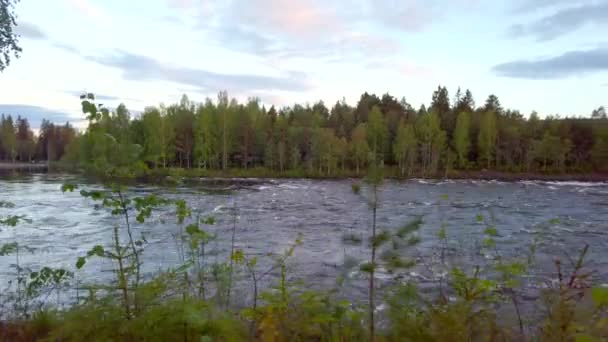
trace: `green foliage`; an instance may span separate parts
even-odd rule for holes
[[[38,271],[33,271],[29,273],[29,277],[26,288],[30,296],[37,294],[43,288],[50,285],[57,286],[65,284],[73,277],[73,273],[64,269],[55,269],[48,267],[43,267]]]
[[[491,111],[484,113],[480,129],[478,138],[478,142],[480,153],[482,158],[486,163],[485,167],[489,169],[491,167],[491,163],[494,161],[494,157],[496,152],[497,128],[496,119],[496,114]]]
[[[377,265],[374,264],[369,262],[367,262],[360,265],[360,270],[363,272],[367,273],[371,273],[376,269]]]
[[[451,284],[456,294],[465,301],[472,301],[490,299],[490,297],[497,288],[497,284],[494,280],[480,278],[480,271],[479,267],[476,267],[472,275],[469,275],[459,268],[453,268],[451,271]]]
[[[399,126],[393,149],[394,156],[398,163],[401,176],[410,175],[417,160],[417,141],[413,125],[411,124],[406,124],[403,120]]]
[[[608,306],[608,288],[602,287],[597,287],[592,289],[592,298],[596,306]]]
[[[377,248],[383,245],[390,240],[391,236],[391,234],[387,231],[383,231],[373,237],[372,237],[370,242],[371,246]]]
[[[440,125],[440,121],[437,113],[433,112],[428,114],[419,116],[415,124],[415,129],[416,135],[420,144],[420,156],[421,166],[425,175],[432,174],[436,174],[439,168],[440,162],[446,146],[447,141],[446,132],[441,129]]]
[[[79,133],[70,125],[56,125],[46,120],[41,124],[39,136],[36,140],[26,118],[3,116],[0,122],[0,160],[27,162],[32,160],[61,161],[57,165],[104,177],[129,178],[152,175],[170,175],[168,168],[181,168],[200,175],[214,174],[224,176],[234,173],[251,176],[314,177],[359,177],[370,161],[387,170],[386,176],[399,177],[449,175],[455,165],[458,169],[490,169],[503,172],[574,172],[605,171],[608,158],[608,132],[604,110],[596,109],[593,118],[558,118],[549,116],[541,120],[535,112],[527,119],[520,112],[502,109],[496,96],[491,95],[483,106],[476,108],[471,92],[467,90],[464,95],[459,91],[454,105],[450,104],[445,86],[434,92],[431,108],[416,111],[404,100],[398,101],[387,93],[380,97],[364,93],[354,108],[341,100],[329,109],[320,101],[311,106],[297,105],[279,110],[263,108],[258,98],[250,98],[244,103],[231,99],[225,91],[220,92],[216,101],[209,99],[196,103],[184,96],[179,102],[166,106],[146,107],[140,117],[133,117],[123,104],[111,110],[98,103],[93,93],[82,94],[80,103],[84,117],[90,122],[85,132]]]
[[[62,184],[61,189],[62,192],[73,192],[77,187],[77,185],[66,183],[64,184]]]
[[[19,35],[13,30],[17,25],[16,19],[17,17],[14,11],[14,7],[20,0],[5,0],[0,3],[0,37],[2,37],[0,40],[0,72],[2,72],[5,68],[9,66],[11,59],[11,55],[17,58],[22,50],[19,44]]]
[[[405,225],[398,229],[396,235],[401,238],[405,238],[407,235],[420,229],[420,228],[424,222],[422,216],[418,216],[413,220],[405,224]]]
[[[6,243],[0,246],[0,256],[4,256],[9,255],[14,253],[18,250],[18,246],[19,247],[17,242],[12,242],[10,243]]]
[[[461,168],[465,168],[468,163],[468,156],[471,144],[470,139],[470,114],[466,112],[462,112],[458,114],[455,130],[454,132],[453,145],[454,145],[458,160],[458,166]]]
[[[490,237],[496,237],[498,236],[498,232],[496,228],[494,227],[488,227],[484,230],[484,234],[485,234]]]
[[[31,219],[27,219],[25,215],[13,215],[4,218],[0,218],[0,225],[3,225],[11,227],[15,227],[21,222],[31,223]]]

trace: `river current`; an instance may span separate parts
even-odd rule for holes
[[[420,216],[423,222],[418,233],[421,243],[404,249],[407,256],[418,261],[416,266],[400,274],[399,279],[413,279],[429,289],[444,270],[436,266],[441,245],[438,232],[444,226],[449,241],[450,263],[470,266],[499,254],[506,259],[520,259],[529,254],[531,245],[537,245],[527,286],[541,288],[555,275],[554,259],[574,258],[585,244],[589,244],[588,267],[595,270],[596,281],[608,284],[608,183],[554,182],[526,181],[515,182],[451,180],[432,181],[426,180],[389,181],[381,185],[377,218],[379,229],[391,231]],[[289,262],[291,279],[301,280],[308,286],[319,288],[333,287],[341,276],[348,280],[343,291],[350,298],[365,298],[367,277],[355,267],[369,257],[367,238],[370,234],[371,214],[365,191],[356,195],[351,188],[352,180],[313,180],[239,179],[215,181],[202,179],[188,181],[176,187],[141,185],[130,188],[129,195],[136,196],[154,193],[167,198],[184,199],[197,215],[215,217],[218,223],[204,228],[219,236],[210,246],[209,262],[226,260],[230,249],[231,227],[236,220],[235,245],[247,254],[259,256],[261,270],[273,264],[267,253],[282,253],[301,233],[302,241]],[[75,260],[96,244],[107,245],[111,240],[112,227],[122,222],[104,209],[95,208],[95,201],[81,197],[78,191],[63,194],[60,189],[64,182],[77,183],[83,189],[101,189],[100,185],[75,176],[50,174],[0,176],[0,201],[14,202],[15,208],[0,208],[0,215],[26,215],[31,221],[15,228],[1,227],[0,240],[3,244],[16,240],[32,250],[19,256],[21,264],[34,269],[46,265],[74,270],[78,282],[103,281],[111,277],[111,264],[95,259],[80,270],[75,270]],[[143,256],[146,275],[181,264],[175,236],[180,229],[175,220],[173,207],[155,211],[146,224],[133,227],[138,233],[143,232],[148,242]],[[489,252],[482,248],[485,228],[490,225],[497,229],[496,250]],[[0,256],[0,278],[4,283],[11,275],[14,256]],[[386,283],[396,277],[384,271],[377,276]],[[267,277],[266,286],[273,282],[273,277]]]

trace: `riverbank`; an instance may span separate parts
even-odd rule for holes
[[[50,166],[45,162],[39,163],[35,163],[13,162],[4,162],[0,161],[0,170],[12,170],[33,169],[39,170],[44,169],[46,169]]]
[[[497,171],[471,170],[454,170],[449,172],[431,176],[420,173],[416,173],[406,177],[400,175],[397,167],[387,167],[384,171],[385,178],[398,180],[413,179],[463,179],[482,180],[515,181],[531,180],[540,181],[570,181],[593,182],[608,182],[608,172],[568,173],[544,173],[524,172],[520,173]],[[290,170],[283,172],[272,171],[264,168],[238,169],[219,170],[185,169],[168,168],[149,170],[145,174],[145,178],[169,177],[186,178],[276,178],[299,179],[303,178],[312,179],[356,179],[366,177],[363,171],[358,173],[354,170],[340,170],[330,175],[316,172],[307,172],[303,170]]]
[[[194,168],[161,168],[141,170],[135,173],[136,178],[145,181],[152,181],[185,178],[211,178],[218,179],[241,178],[305,179],[359,179],[365,177],[365,170],[356,171],[348,169],[334,171],[330,174],[316,171],[310,172],[303,169],[286,170],[282,172],[260,167],[246,169],[240,168],[233,168],[225,170]],[[511,182],[527,180],[540,181],[569,181],[592,182],[608,182],[608,171],[602,172],[568,172],[564,173],[554,172],[513,172],[489,170],[454,170],[433,175],[416,172],[408,176],[401,176],[398,167],[384,167],[384,177],[388,179],[404,180],[409,179],[429,179],[434,180],[448,179],[493,180]],[[64,172],[94,176],[96,172],[56,162],[50,164],[42,163],[20,163],[0,162],[0,170],[34,171]]]

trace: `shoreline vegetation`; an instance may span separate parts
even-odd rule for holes
[[[218,170],[193,168],[189,169],[183,168],[161,168],[144,170],[135,175],[139,180],[157,180],[163,178],[216,178],[220,179],[241,178],[307,179],[329,179],[334,180],[361,179],[366,176],[353,170],[341,170],[332,175],[321,174],[316,172],[309,173],[304,170],[291,170],[283,172],[279,172],[264,168],[259,168]],[[383,174],[386,179],[402,180],[415,179],[440,180],[478,180],[514,182],[519,181],[569,181],[592,182],[608,182],[608,172],[559,173],[523,172],[512,172],[488,170],[452,170],[444,174],[433,176],[415,173],[407,177],[401,176],[397,167],[386,167]],[[62,172],[87,175],[87,171],[61,162],[45,163],[22,163],[0,162],[0,171],[33,171]]]

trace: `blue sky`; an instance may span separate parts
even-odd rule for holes
[[[131,1],[117,0],[27,0],[18,4],[17,11],[23,54],[0,75],[0,112],[30,117],[35,128],[43,116],[57,122],[82,120],[77,94],[85,90],[100,95],[100,101],[111,107],[123,101],[131,110],[140,111],[146,106],[177,101],[184,92],[194,101],[203,101],[206,96],[214,98],[219,90],[227,89],[231,96],[244,100],[249,96],[258,96],[265,104],[286,105],[324,100],[328,107],[343,97],[354,106],[362,91],[404,97],[416,107],[430,102],[432,92],[439,84],[447,86],[452,97],[458,87],[471,90],[478,104],[482,104],[490,93],[497,94],[504,107],[518,109],[527,114],[536,109],[540,114],[585,115],[608,102],[608,0],[513,0],[509,1],[471,0],[168,0]]]

